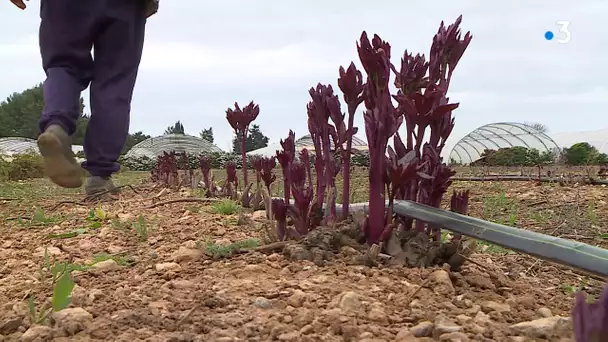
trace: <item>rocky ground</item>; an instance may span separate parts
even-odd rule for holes
[[[191,191],[161,191],[148,185],[134,185],[135,191],[125,187],[120,200],[99,206],[68,203],[52,208],[62,200],[79,200],[74,194],[57,190],[44,181],[0,185],[0,214],[3,218],[0,225],[0,341],[88,341],[103,340],[126,341],[498,341],[573,341],[570,313],[574,292],[582,289],[596,296],[603,285],[600,279],[484,243],[458,273],[443,268],[417,269],[347,265],[346,260],[358,251],[344,246],[336,260],[326,266],[288,260],[279,252],[268,250],[239,253],[242,249],[264,244],[266,223],[263,212],[234,211],[227,203],[173,203],[161,205],[157,202],[192,196]],[[460,183],[453,187],[472,189],[471,215],[606,247],[606,218],[606,188],[589,186],[565,188],[550,184],[536,187],[526,183]],[[36,324],[27,300],[33,298],[36,313],[53,295],[53,284],[44,266],[45,250],[51,262],[67,262],[80,268],[73,272],[74,287],[71,306]],[[119,182],[137,184],[139,179],[132,175],[122,175]]]

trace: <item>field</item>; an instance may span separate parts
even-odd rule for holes
[[[573,341],[570,312],[578,289],[597,297],[605,280],[485,243],[467,261],[460,273],[441,268],[429,269],[355,265],[350,262],[358,251],[344,247],[336,260],[324,266],[287,260],[282,254],[265,245],[268,223],[263,212],[250,212],[228,201],[162,203],[166,201],[201,195],[191,189],[163,190],[147,182],[148,173],[125,172],[116,177],[119,184],[128,184],[118,201],[98,205],[80,203],[78,192],[60,189],[43,179],[0,184],[0,341],[25,340],[213,341]],[[604,186],[537,184],[530,182],[454,182],[452,189],[471,189],[470,216],[608,248],[608,189]],[[40,310],[53,298],[52,264],[73,266],[74,287],[70,306],[35,325]],[[367,199],[367,174],[360,168],[354,175],[354,202]],[[215,171],[216,177],[222,179],[222,171]]]

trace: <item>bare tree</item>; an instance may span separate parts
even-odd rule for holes
[[[541,123],[536,122],[534,123],[525,123],[526,125],[531,127],[535,129],[537,131],[543,133],[548,133],[549,130],[547,126]]]

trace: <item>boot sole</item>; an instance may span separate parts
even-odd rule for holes
[[[53,183],[65,188],[78,188],[82,186],[81,169],[79,165],[74,161],[69,160],[64,153],[62,143],[58,137],[49,133],[42,133],[39,137],[37,142],[39,149],[44,161],[45,169],[46,174]]]

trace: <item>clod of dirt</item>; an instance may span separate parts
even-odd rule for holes
[[[410,332],[416,337],[424,337],[431,336],[434,328],[434,323],[429,321],[422,321],[416,325],[411,328],[410,327]]]
[[[83,330],[85,330],[92,321],[93,317],[91,314],[82,308],[76,307],[78,308],[67,308],[57,312],[53,313],[50,318],[50,322],[57,328],[62,330],[69,336],[74,335]]]
[[[571,319],[567,317],[553,316],[554,317],[542,318],[530,321],[518,323],[511,326],[510,327],[511,332],[515,335],[524,335],[533,338],[542,338],[549,339],[553,337],[557,337],[566,333],[571,327]]]
[[[181,270],[181,266],[178,264],[173,262],[170,262],[166,263],[160,263],[155,265],[156,272],[157,271],[161,272],[168,271],[179,271]]]
[[[5,321],[0,325],[0,335],[8,335],[13,333],[16,332],[23,322],[23,319],[19,317],[15,318],[12,318]]]
[[[453,296],[455,292],[449,273],[443,269],[439,269],[430,274],[427,279],[429,283],[428,286],[430,288],[436,293],[440,295]]]
[[[203,253],[201,250],[193,248],[189,248],[182,246],[180,246],[178,250],[173,255],[175,262],[190,261],[194,261],[198,260],[203,257]]]
[[[394,232],[387,243],[392,248],[390,253],[393,257],[388,263],[392,265],[405,265],[411,267],[417,267],[426,268],[439,265],[448,264],[451,270],[458,271],[467,259],[476,249],[476,244],[475,240],[469,239],[465,239],[443,243],[439,241],[434,241],[429,238],[428,234],[411,231],[405,232]]]
[[[313,262],[317,265],[321,266],[325,265],[325,262],[333,260],[343,247],[347,246],[362,252],[366,248],[358,242],[363,238],[362,230],[356,225],[347,224],[343,226],[334,228],[326,227],[320,227],[310,232],[301,240],[296,243],[285,246],[283,252],[289,259],[297,261],[307,260]],[[364,255],[357,253],[352,261],[354,264],[365,264]]]
[[[25,342],[42,341],[47,341],[53,339],[53,330],[49,327],[41,325],[32,325],[21,337],[21,341]]]
[[[96,272],[100,272],[100,273],[113,271],[118,270],[121,268],[119,264],[113,259],[109,259],[107,260],[102,261],[95,263],[92,267],[93,271]]]

